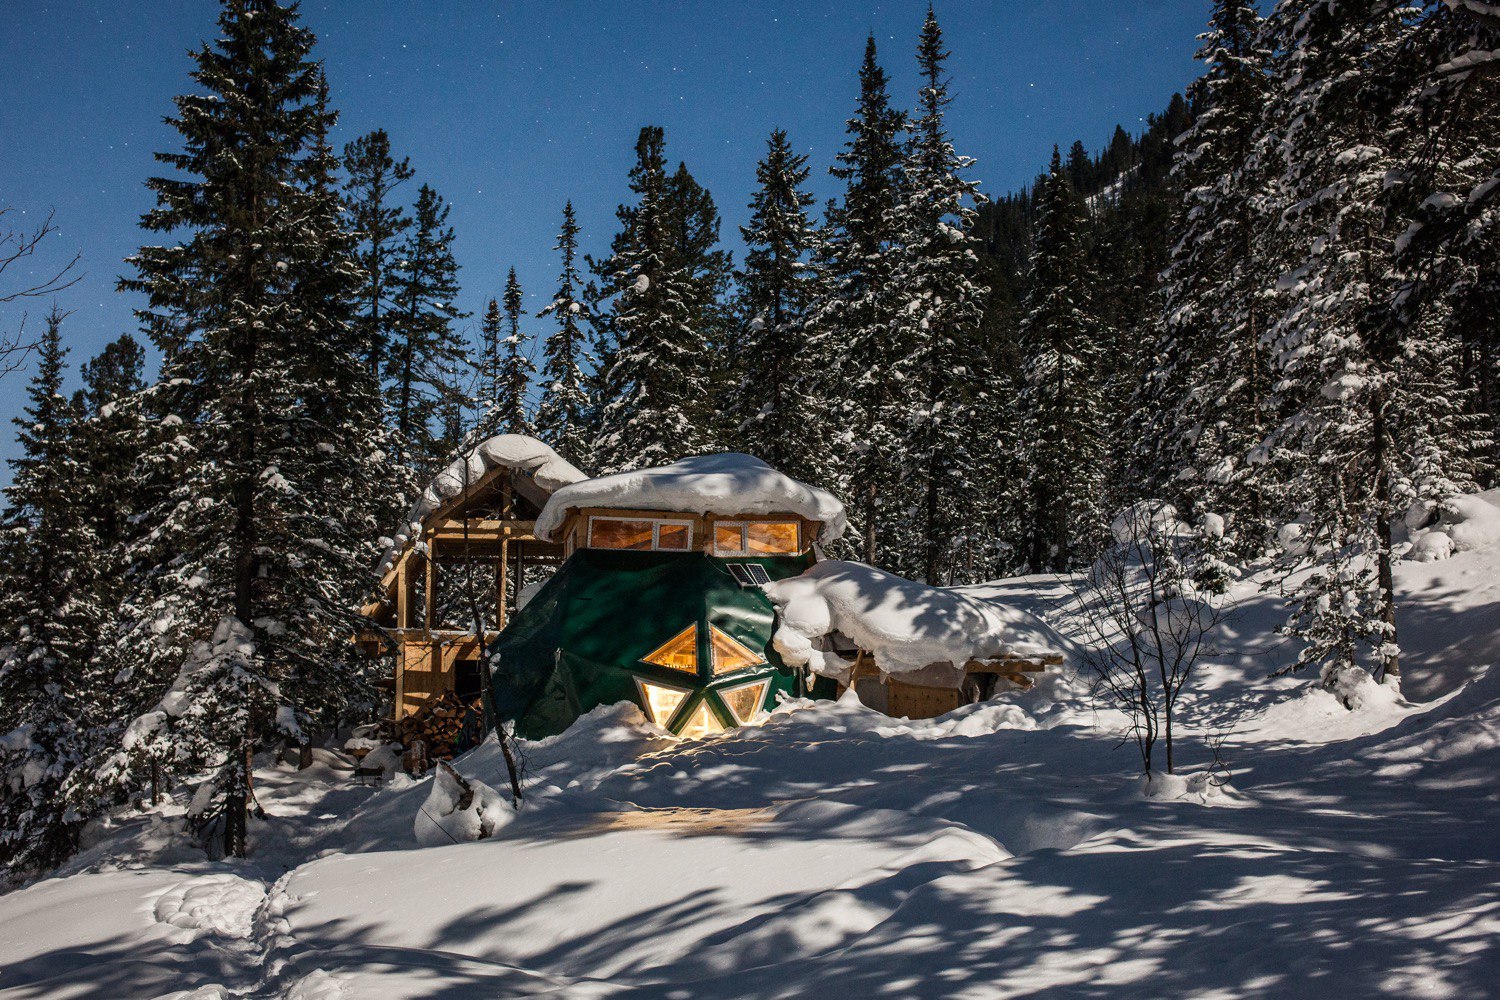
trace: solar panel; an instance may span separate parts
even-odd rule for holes
[[[761,585],[769,584],[771,581],[764,567],[758,564],[747,564],[745,568],[754,584]]]
[[[747,587],[755,585],[752,579],[744,565],[730,563],[728,568],[734,578],[741,587]]]

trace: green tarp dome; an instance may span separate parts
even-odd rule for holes
[[[721,726],[732,727],[738,720],[720,692],[763,678],[770,682],[763,706],[773,708],[779,695],[806,697],[801,674],[785,667],[770,645],[775,611],[760,587],[741,587],[729,567],[759,565],[772,580],[799,575],[813,563],[812,555],[723,559],[697,552],[687,553],[579,549],[511,620],[489,649],[491,718],[514,722],[519,736],[537,738],[559,733],[591,708],[627,700],[642,704],[638,679],[688,690],[687,697],[662,723],[678,729],[705,704]],[[696,626],[696,671],[644,663],[645,658],[691,627]],[[715,676],[712,629],[717,629],[765,662]],[[827,695],[825,682],[812,693]]]

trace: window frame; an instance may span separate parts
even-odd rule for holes
[[[765,517],[761,518],[727,519],[715,519],[712,523],[711,537],[712,555],[721,558],[769,558],[799,555],[807,550],[804,538],[803,524],[800,520],[786,517]],[[749,549],[749,527],[755,524],[791,525],[795,529],[796,535],[795,548],[788,552],[755,553]],[[718,539],[718,531],[721,527],[730,528],[739,528],[740,548],[733,551],[720,549]]]
[[[694,523],[692,519],[682,518],[657,518],[644,516],[589,514],[586,535],[586,548],[613,551],[644,551],[680,553],[688,553],[693,551]],[[630,549],[601,546],[594,543],[595,523],[599,521],[649,523],[651,527],[651,547],[647,549]],[[661,530],[662,526],[683,527],[687,532],[687,542],[684,548],[661,548],[660,543]]]

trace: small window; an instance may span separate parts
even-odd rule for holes
[[[793,555],[800,552],[800,525],[794,521],[754,521],[742,522],[729,521],[714,523],[715,554],[719,556],[753,556]]]
[[[747,552],[752,555],[794,554],[800,551],[799,540],[799,525],[795,522],[751,522],[746,525],[747,543]]]
[[[653,522],[644,520],[631,520],[616,518],[595,517],[591,519],[589,547],[628,550],[650,550],[653,546]]]
[[[689,551],[692,540],[692,524],[688,521],[625,518],[596,516],[590,518],[589,546],[593,548],[646,551]]]
[[[690,673],[697,673],[697,652],[696,625],[690,625],[667,642],[642,658],[644,662]]]
[[[766,698],[771,682],[769,678],[764,678],[718,690],[719,696],[739,725],[749,725],[763,709]]]
[[[715,524],[715,550],[718,555],[741,555],[745,553],[744,542],[744,523],[720,522]]]
[[[664,729],[691,693],[690,689],[664,684],[658,681],[648,681],[640,677],[634,677],[643,706],[651,721]]]
[[[716,627],[710,626],[713,672],[717,676],[733,672],[764,663],[763,658]]]
[[[686,551],[690,548],[691,540],[691,528],[689,524],[679,523],[657,522],[657,549],[665,551]]]

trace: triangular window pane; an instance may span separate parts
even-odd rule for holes
[[[690,694],[688,690],[651,682],[636,676],[635,680],[645,711],[652,722],[665,728],[673,716]]]
[[[725,728],[710,709],[706,700],[700,703],[680,729],[678,735],[689,739],[702,738],[715,733],[722,732]]]
[[[686,629],[643,658],[644,662],[695,674],[697,670],[696,639],[696,625],[689,625]]]
[[[763,663],[763,658],[715,627],[710,626],[713,663],[713,671],[716,676],[732,672]]]
[[[762,709],[770,684],[770,678],[764,678],[759,680],[719,691],[719,696],[737,722],[741,725],[750,724]]]

